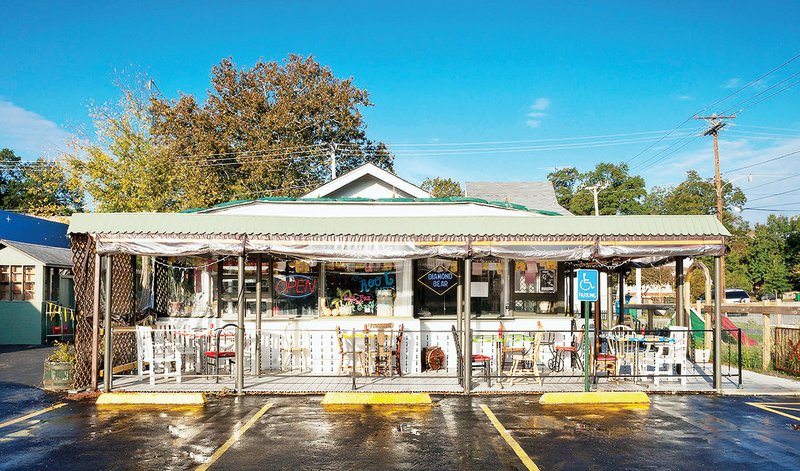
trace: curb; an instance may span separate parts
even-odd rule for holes
[[[432,401],[430,395],[426,393],[385,393],[345,392],[331,392],[326,393],[320,404],[324,405],[431,405]]]
[[[642,392],[576,392],[572,393],[546,393],[541,396],[539,403],[544,405],[555,404],[650,404],[650,400],[646,393]]]
[[[207,402],[204,393],[116,393],[112,392],[110,393],[104,393],[99,396],[96,402],[97,405],[203,405]]]

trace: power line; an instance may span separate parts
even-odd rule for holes
[[[800,153],[800,149],[783,155],[765,160],[730,170],[722,173],[724,174],[731,173],[761,165],[778,160]]]
[[[800,191],[800,188],[796,188],[794,189],[788,190],[781,192],[776,193],[748,200],[748,202],[750,202],[771,198],[777,196],[791,193],[795,192]]]

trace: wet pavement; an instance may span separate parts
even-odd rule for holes
[[[798,469],[800,465],[800,430],[794,430],[800,422],[750,405],[746,402],[790,402],[799,410],[782,409],[800,417],[800,400],[690,395],[686,396],[653,396],[651,407],[539,406],[537,396],[439,396],[433,407],[408,409],[386,407],[322,408],[319,396],[255,396],[214,398],[204,407],[157,408],[137,407],[99,407],[89,402],[75,402],[23,422],[0,428],[0,469],[193,469],[207,460],[235,431],[266,404],[273,404],[213,465],[210,469],[315,469],[338,470],[361,469],[524,469],[522,462],[479,406],[486,405],[540,469]],[[13,407],[9,401],[0,402],[2,421],[34,410],[58,398],[29,392],[32,400]],[[0,392],[9,393],[9,383],[3,383]]]

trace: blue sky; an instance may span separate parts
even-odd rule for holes
[[[66,137],[87,131],[87,103],[114,99],[114,71],[139,69],[152,76],[163,93],[173,98],[180,92],[205,95],[211,67],[228,55],[243,66],[259,59],[280,60],[290,53],[311,54],[341,77],[353,76],[357,85],[370,91],[375,107],[365,110],[369,137],[389,143],[398,156],[396,166],[400,175],[418,183],[427,176],[448,176],[461,180],[541,180],[554,167],[574,165],[585,171],[599,161],[631,161],[651,186],[677,183],[691,167],[710,177],[713,173],[711,140],[699,137],[670,155],[667,147],[702,124],[693,121],[643,153],[637,155],[685,119],[800,52],[800,6],[794,2],[773,2],[768,9],[756,2],[669,2],[666,6],[648,2],[551,2],[408,2],[402,5],[374,2],[207,2],[139,2],[68,3],[13,2],[2,6],[6,20],[0,34],[0,147],[11,147],[27,158],[56,154]],[[723,171],[800,149],[799,85],[742,111],[732,131],[722,135],[721,152]],[[800,186],[800,178],[788,178],[774,185],[763,185],[788,175],[799,159],[795,156],[752,168],[752,183],[735,171],[732,176],[756,198]],[[800,72],[799,59],[708,112],[719,112]],[[649,133],[608,138],[536,142],[542,140],[626,134]],[[463,142],[503,142],[466,147],[484,149],[478,153],[461,152]],[[759,207],[789,202],[785,196],[757,200]],[[579,142],[584,146],[558,149],[540,146]],[[764,212],[746,212],[748,219],[761,221]],[[633,141],[620,146],[618,139]]]

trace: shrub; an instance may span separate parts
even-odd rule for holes
[[[69,343],[56,341],[54,343],[54,350],[52,354],[47,357],[47,362],[63,362],[74,363],[76,358],[74,353]]]

